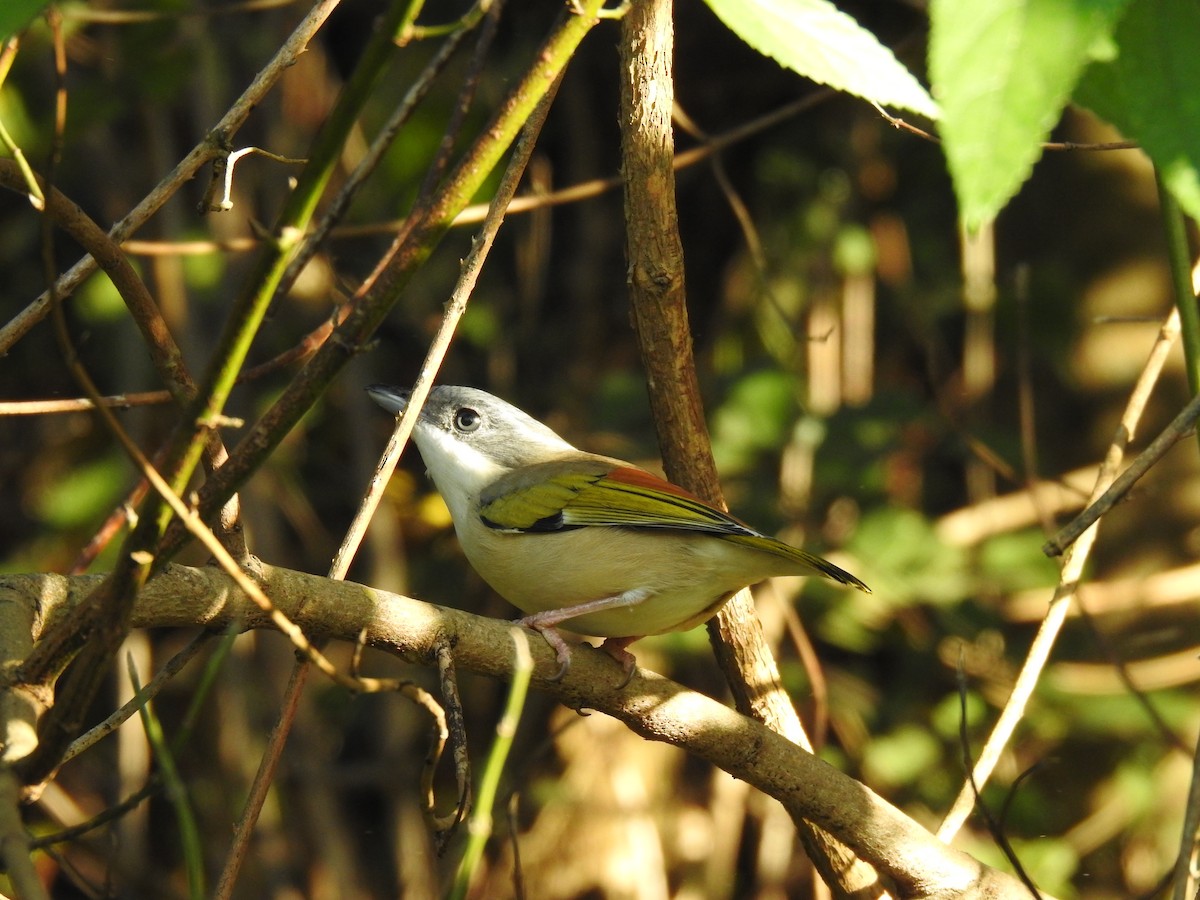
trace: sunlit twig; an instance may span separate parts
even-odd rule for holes
[[[989,779],[1001,755],[1022,717],[1069,611],[1072,599],[1096,534],[1096,528],[1087,529],[1065,559],[1058,586],[1050,600],[1046,614],[1029,650],[1011,694],[982,749],[971,773],[937,831],[938,838],[947,842],[958,832],[974,805],[976,793]],[[1097,499],[1113,481],[1172,345],[1178,335],[1178,316],[1173,312],[1165,322],[1131,394],[1092,491],[1092,500]]]

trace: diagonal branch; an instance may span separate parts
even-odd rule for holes
[[[1028,898],[1028,893],[1014,878],[985,866],[964,853],[944,845],[913,820],[862,785],[756,721],[654,673],[639,671],[624,690],[617,689],[616,664],[603,652],[578,647],[569,673],[559,682],[550,678],[559,668],[549,645],[533,640],[534,687],[571,708],[595,710],[614,717],[645,738],[672,744],[717,766],[781,801],[791,814],[819,824],[894,881],[902,898]],[[438,647],[452,641],[457,669],[507,680],[516,663],[509,623],[427,603],[361,585],[263,565],[260,582],[280,610],[313,637],[356,642],[365,628],[367,645],[420,665],[436,667]],[[131,617],[135,627],[224,627],[236,621],[243,628],[271,628],[270,618],[224,573],[212,567],[194,568],[171,565],[140,592]],[[98,583],[102,576],[0,575],[0,600],[39,607],[49,628]]]
[[[1071,547],[1059,577],[1059,583],[1024,662],[1013,691],[983,748],[970,775],[938,830],[938,837],[949,842],[960,829],[974,806],[976,793],[987,781],[1022,717],[1065,621],[1099,526],[1094,523],[1083,534],[1082,540]],[[1164,323],[1141,374],[1131,394],[1093,488],[1092,501],[1098,499],[1113,482],[1126,450],[1138,426],[1143,411],[1165,363],[1167,354],[1178,335],[1179,317],[1173,313]]]

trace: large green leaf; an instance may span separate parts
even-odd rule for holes
[[[1129,0],[933,0],[930,7],[931,23],[929,67],[934,94],[943,109],[939,129],[963,219],[972,227],[994,217],[1027,179],[1049,133],[1086,66],[1107,41]]]
[[[1,0],[0,5],[0,42],[6,41],[9,37],[26,26],[34,17],[38,13],[49,5],[50,0]]]
[[[938,108],[924,87],[872,34],[826,0],[705,0],[718,17],[748,44],[781,64],[812,80],[881,104],[910,110],[931,118],[938,118]]]
[[[1116,53],[1111,60],[1090,66],[1080,83],[1074,99],[1117,127],[1127,138],[1137,141],[1156,164],[1165,185],[1191,217],[1200,218],[1200,37],[1200,5],[1193,0],[1135,0],[1114,34]]]

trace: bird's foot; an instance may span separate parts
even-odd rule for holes
[[[570,644],[554,626],[538,619],[539,613],[517,620],[516,624],[530,628],[538,632],[554,651],[560,668],[549,680],[557,683],[565,677],[570,667],[573,652]],[[638,640],[640,636],[608,638],[598,648],[622,666],[623,677],[617,686],[618,690],[627,687],[636,670],[636,657],[625,648],[634,641]]]
[[[554,626],[554,621],[546,621],[546,613],[538,613],[516,620],[515,624],[529,628],[538,632],[554,651],[560,667],[556,673],[549,680],[553,682],[559,682],[564,678],[570,667],[572,650],[568,643]]]
[[[622,666],[624,676],[621,682],[617,685],[618,690],[625,688],[632,679],[636,668],[636,657],[626,649],[628,645],[639,639],[638,635],[632,637],[608,638],[601,644],[600,649],[609,655]]]
[[[569,607],[538,612],[516,620],[516,624],[530,628],[540,633],[554,650],[561,668],[551,680],[556,682],[562,680],[569,670],[572,650],[555,626],[580,616],[624,607],[635,606],[653,595],[649,588],[637,588],[613,596],[585,602]],[[626,676],[619,687],[624,687],[631,679],[636,660],[623,648],[639,637],[607,638],[603,647],[609,655],[622,664]]]

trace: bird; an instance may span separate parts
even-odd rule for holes
[[[569,670],[572,650],[557,626],[581,635],[606,638],[600,648],[622,665],[625,685],[631,680],[637,660],[626,648],[640,637],[687,630],[711,618],[737,590],[775,576],[817,574],[870,594],[870,588],[858,578],[821,557],[768,536],[682,488],[631,463],[576,448],[544,424],[504,400],[474,387],[439,385],[432,388],[411,433],[429,475],[447,505],[461,548],[473,568],[498,594],[526,614],[516,622],[540,633],[557,655],[559,681]],[[409,404],[411,390],[375,383],[365,389],[376,403],[398,417]]]

